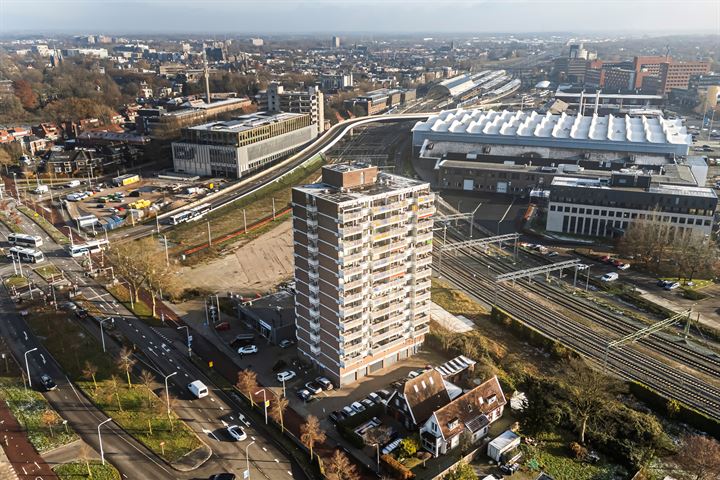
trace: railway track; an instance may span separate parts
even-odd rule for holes
[[[544,283],[531,283],[523,282],[513,286],[506,285],[497,295],[497,305],[530,327],[603,365],[609,336],[599,333],[593,328],[575,320],[563,312],[555,310],[528,296],[527,292],[555,303],[572,314],[588,319],[612,334],[619,337],[637,330],[636,326],[628,324],[628,319],[600,311],[597,306],[572,297],[558,289]],[[690,374],[674,368],[633,346],[609,350],[607,356],[607,369],[620,377],[646,384],[665,397],[677,399],[714,418],[720,418],[720,389]],[[443,258],[443,272],[450,281],[479,300],[489,304],[495,301],[494,279],[495,275],[519,269],[506,260],[488,255],[479,248],[469,249],[476,258],[461,256]],[[720,362],[661,336],[644,339],[639,343],[644,347],[710,376],[719,377]],[[464,239],[458,232],[449,230],[449,238],[457,240]],[[442,244],[442,240],[436,240],[435,244]]]

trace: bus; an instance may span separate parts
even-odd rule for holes
[[[108,244],[108,240],[102,239],[88,242],[83,244],[76,244],[69,247],[69,252],[72,257],[79,257],[93,253],[96,253],[104,249],[104,247]]]
[[[43,245],[42,237],[37,236],[19,233],[12,233],[8,235],[8,242],[12,245],[31,247],[36,248]]]
[[[213,205],[209,204],[202,204],[174,215],[170,216],[168,220],[171,225],[177,225],[181,223],[197,220],[203,217],[206,213],[210,211]]]
[[[10,255],[12,258],[16,258],[20,261],[30,263],[37,263],[41,262],[45,260],[43,253],[41,251],[33,249],[15,246],[9,249]]]

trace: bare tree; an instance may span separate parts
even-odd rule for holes
[[[121,401],[119,395],[119,390],[120,386],[119,384],[120,380],[117,376],[113,374],[110,378],[110,383],[109,385],[110,389],[109,393],[111,397],[115,396],[118,406],[119,411],[123,411]]]
[[[580,437],[580,442],[584,444],[588,422],[599,415],[613,399],[614,395],[621,390],[620,384],[613,379],[587,366],[583,360],[577,359],[571,359],[566,372],[566,393],[572,419],[575,423]]]
[[[281,432],[285,433],[284,432],[284,412],[287,407],[289,403],[285,397],[277,397],[272,401],[270,415],[275,421],[280,423],[281,427]]]
[[[360,480],[360,476],[357,471],[356,467],[342,451],[336,450],[331,459],[326,465],[325,470],[325,475],[328,480]]]
[[[254,371],[247,369],[238,372],[236,385],[241,391],[247,395],[251,402],[251,405],[254,406],[253,393],[257,390],[258,386],[257,379],[257,375]]]
[[[41,418],[42,424],[49,428],[51,437],[54,437],[53,425],[55,425],[57,421],[57,417],[54,411],[50,410],[51,409],[47,409],[42,412]]]
[[[155,377],[152,373],[146,370],[142,370],[139,376],[139,381],[142,386],[147,390],[148,394],[147,400],[149,405],[151,402],[153,392],[153,388]]]
[[[300,427],[301,434],[300,439],[303,444],[309,448],[311,461],[313,457],[313,448],[316,443],[321,443],[325,441],[326,435],[320,427],[319,420],[314,415],[309,415],[305,423]]]
[[[148,277],[151,273],[152,269],[158,260],[158,248],[153,239],[149,237],[140,240],[121,243],[115,245],[108,250],[108,257],[114,267],[116,273],[127,281],[133,290],[129,294],[134,296],[134,301],[139,301],[139,289],[146,285]]]
[[[98,369],[98,367],[90,362],[91,361],[85,360],[84,367],[81,373],[82,373],[83,378],[92,379],[94,386],[95,392],[97,393],[98,386],[96,380],[96,376]]]
[[[125,371],[127,378],[128,388],[132,388],[130,373],[131,370],[136,363],[136,360],[132,356],[133,354],[131,350],[126,347],[123,347],[120,352],[117,360],[116,361],[117,366]]]
[[[698,435],[688,435],[683,437],[681,447],[675,457],[675,461],[683,472],[683,477],[690,480],[714,480],[720,478],[720,442],[708,436]]]

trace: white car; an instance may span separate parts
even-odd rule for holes
[[[277,374],[277,378],[278,382],[286,382],[290,380],[296,376],[295,372],[291,370],[287,370],[289,371],[284,371]]]
[[[623,271],[628,269],[630,268],[630,264],[626,263],[620,263],[616,268]]]
[[[348,417],[350,417],[356,415],[357,413],[354,409],[348,406],[346,406],[342,408],[342,412]]]
[[[358,413],[360,413],[366,410],[366,407],[359,402],[356,401],[351,404],[350,407]]]
[[[616,280],[620,277],[617,273],[613,272],[610,272],[603,275],[600,280],[604,282],[611,282]]]
[[[236,441],[241,441],[246,440],[247,436],[244,430],[240,426],[236,425],[232,425],[227,427],[227,433]]]
[[[583,271],[588,269],[589,267],[589,265],[585,264],[577,264],[576,267],[578,271]]]
[[[242,355],[258,353],[258,349],[256,345],[248,345],[246,346],[240,347],[238,350],[238,354],[242,354]]]
[[[172,352],[171,351],[168,345],[164,343],[162,343],[161,345],[161,349],[165,352],[168,353]]]

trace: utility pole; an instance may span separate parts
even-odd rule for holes
[[[246,235],[248,231],[247,229],[246,212],[245,208],[244,210],[243,208],[243,214],[244,228],[244,232]]]
[[[212,239],[211,234],[210,223],[208,220],[207,224],[208,236],[208,240],[209,246],[212,246]]]
[[[273,218],[274,221],[276,218],[275,200],[273,196],[272,200],[272,204]]]

